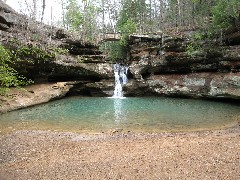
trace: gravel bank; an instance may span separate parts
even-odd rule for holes
[[[8,134],[4,134],[0,135],[0,179],[6,180],[11,179],[116,179],[216,179],[227,179],[236,180],[240,179],[240,130],[239,126],[227,130],[186,133],[137,134],[133,133],[108,135],[106,134],[82,134],[61,132],[43,131],[19,131]]]

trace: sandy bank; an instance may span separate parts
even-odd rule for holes
[[[235,180],[240,179],[240,129],[238,124],[238,127],[219,131],[210,131],[190,133],[185,133],[137,134],[133,133],[109,135],[101,134],[83,134],[43,131],[20,131],[0,136],[0,179],[228,179]]]

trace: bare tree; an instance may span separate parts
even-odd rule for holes
[[[65,1],[63,0],[61,0],[62,16],[62,23],[64,28],[67,28],[65,22]]]
[[[42,3],[42,11],[41,22],[43,22],[43,19],[46,5],[45,0],[43,0]]]
[[[103,28],[102,33],[105,33],[105,1],[104,0],[101,0],[102,5],[101,6],[102,6],[102,28]],[[105,35],[104,35],[105,36]],[[105,37],[104,38],[105,38]]]
[[[36,20],[37,12],[37,0],[33,0],[33,9],[32,16],[33,20]],[[26,0],[25,1],[26,3]]]
[[[181,15],[182,17],[181,8],[181,4],[180,0],[177,0],[178,13],[179,23],[180,27],[182,24],[182,20]]]

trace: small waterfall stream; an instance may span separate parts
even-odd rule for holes
[[[115,84],[114,95],[111,97],[116,98],[122,98],[123,96],[122,85],[127,84],[128,81],[127,76],[128,67],[118,64],[114,64],[113,66],[114,68]]]

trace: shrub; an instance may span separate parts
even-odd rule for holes
[[[29,83],[33,83],[32,82],[31,80],[28,80],[24,77],[18,74],[18,72],[8,65],[12,63],[12,59],[13,55],[8,49],[7,50],[4,46],[0,45],[0,55],[1,53],[0,60],[0,93],[1,95],[5,94],[9,87],[16,87],[29,84]]]

